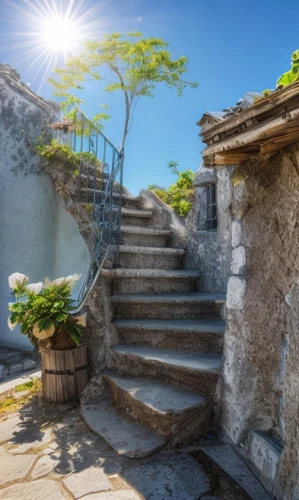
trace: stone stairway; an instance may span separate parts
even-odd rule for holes
[[[103,276],[112,279],[113,292],[111,299],[114,314],[111,327],[116,329],[120,342],[109,349],[106,369],[103,376],[107,389],[106,395],[95,404],[83,405],[82,413],[89,426],[100,435],[121,455],[132,458],[148,457],[163,447],[172,448],[189,443],[203,435],[211,428],[216,387],[221,360],[224,330],[225,326],[221,318],[226,295],[200,293],[200,276],[198,271],[182,269],[184,249],[167,247],[170,231],[155,228],[153,221],[153,210],[140,209],[138,197],[124,196],[122,212],[122,243],[120,247],[120,269],[104,269]]]

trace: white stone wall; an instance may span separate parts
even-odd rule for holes
[[[6,304],[12,300],[6,277],[13,272],[18,271],[27,274],[33,282],[42,280],[46,277],[53,278],[70,274],[75,272],[85,273],[89,258],[89,253],[73,218],[64,210],[63,203],[50,178],[39,170],[38,158],[29,150],[25,133],[32,137],[40,136],[45,124],[53,120],[56,111],[51,104],[39,98],[18,81],[18,76],[7,67],[0,65],[0,169],[1,173],[0,196],[0,344],[31,349],[31,345],[26,337],[21,335],[16,328],[12,333],[7,326],[8,309]]]

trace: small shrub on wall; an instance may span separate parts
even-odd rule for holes
[[[183,217],[186,217],[192,208],[194,193],[193,183],[195,178],[195,173],[191,169],[181,172],[177,169],[178,165],[176,161],[170,161],[167,166],[171,168],[173,173],[179,177],[174,184],[170,185],[168,189],[164,187],[154,184],[148,186],[148,189],[152,190],[162,201],[174,209],[176,213]]]
[[[101,167],[101,163],[93,153],[87,152],[74,152],[69,144],[61,144],[55,139],[53,139],[48,143],[44,141],[43,137],[40,137],[36,146],[35,150],[41,158],[53,165],[60,168],[65,168],[73,174],[78,175],[81,163]]]

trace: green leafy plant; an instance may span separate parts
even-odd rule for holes
[[[148,189],[152,190],[162,201],[171,207],[181,216],[186,217],[191,210],[194,194],[193,184],[195,177],[195,173],[191,169],[181,172],[178,169],[178,162],[174,161],[171,161],[167,164],[174,174],[178,176],[176,183],[170,185],[168,189],[155,184],[148,186]]]
[[[49,163],[58,167],[59,168],[65,168],[73,174],[78,175],[81,164],[95,166],[101,169],[101,163],[93,153],[87,152],[74,152],[69,144],[60,144],[56,139],[49,140],[51,141],[47,143],[45,137],[41,136],[33,147],[33,148],[38,155]]]
[[[253,103],[254,104],[255,104],[261,101],[269,96],[272,92],[272,90],[270,89],[266,89],[262,91],[261,95],[257,96],[254,96]]]
[[[49,348],[49,338],[53,346],[61,335],[67,335],[78,346],[80,337],[83,328],[71,314],[75,308],[73,305],[74,301],[71,297],[71,291],[74,284],[81,277],[78,275],[74,275],[63,278],[59,278],[51,282],[47,277],[44,283],[40,282],[38,283],[28,284],[28,277],[20,273],[13,273],[9,278],[9,285],[13,290],[17,301],[9,304],[9,309],[11,313],[7,323],[12,331],[18,323],[22,334],[27,335],[34,345],[37,341],[47,340]]]
[[[86,41],[82,52],[67,59],[64,69],[54,69],[58,79],[49,79],[55,90],[55,95],[63,98],[62,106],[65,111],[72,113],[75,106],[83,102],[77,94],[90,79],[107,81],[108,85],[104,88],[109,94],[119,90],[124,94],[125,116],[122,138],[122,148],[124,146],[127,135],[132,125],[133,113],[139,99],[144,96],[153,97],[153,92],[157,84],[164,83],[167,87],[176,89],[180,98],[185,87],[195,88],[198,84],[183,79],[183,75],[187,72],[188,59],[183,56],[173,60],[171,53],[168,49],[169,44],[160,38],[143,38],[142,33],[134,32],[125,36],[119,33],[108,34],[100,41]],[[108,115],[102,113],[95,116],[94,120],[98,123],[103,119],[108,119]],[[99,73],[104,68],[104,74]]]

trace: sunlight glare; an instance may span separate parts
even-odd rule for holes
[[[42,30],[42,36],[43,40],[49,48],[54,51],[61,51],[68,52],[74,48],[78,40],[78,36],[76,27],[75,23],[67,19],[63,18],[54,18],[54,17],[47,20],[44,24]]]
[[[30,78],[31,88],[39,93],[54,67],[62,67],[68,57],[79,52],[85,40],[99,40],[106,32],[121,31],[123,24],[128,21],[126,17],[129,3],[136,0],[123,0],[119,6],[109,0],[0,0],[0,18],[13,28],[9,31],[0,32],[0,44],[4,44],[7,49],[13,54],[18,54],[17,59],[14,55],[15,64],[19,64],[22,69],[24,79]]]

